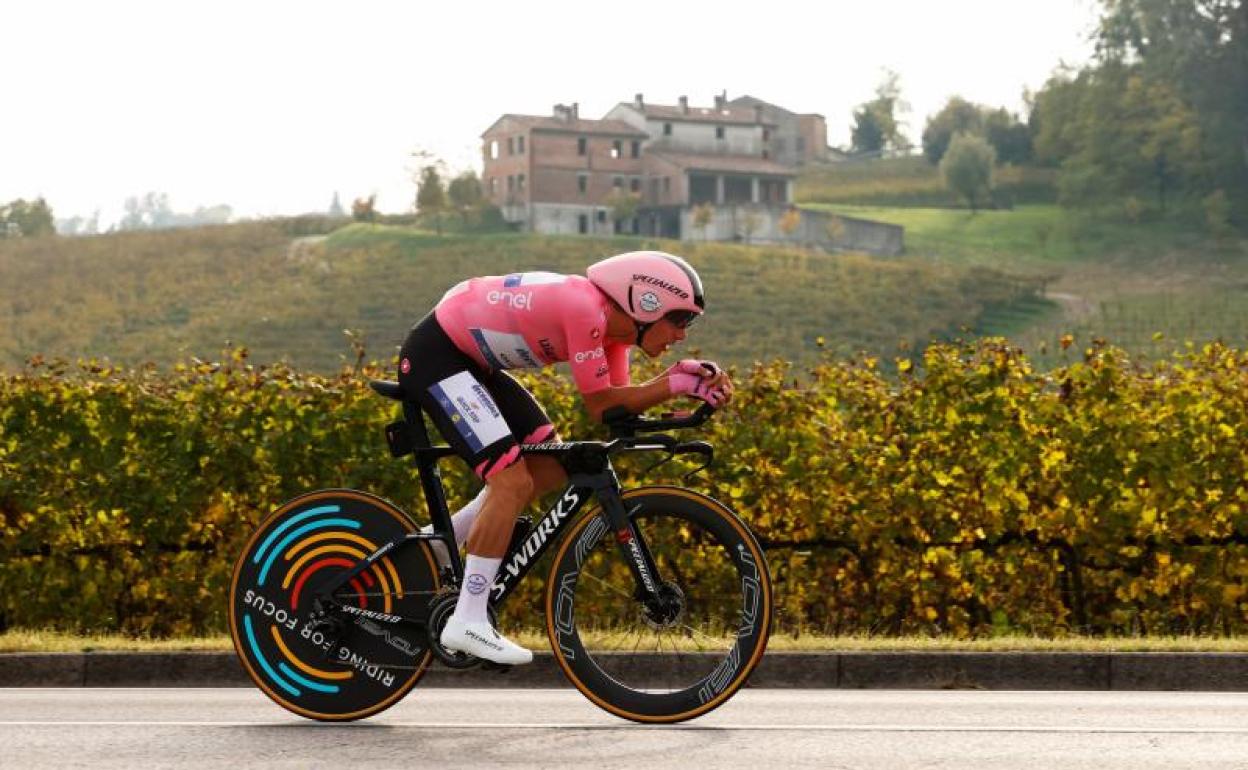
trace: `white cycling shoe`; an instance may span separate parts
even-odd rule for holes
[[[448,621],[440,636],[441,644],[448,649],[464,653],[503,665],[518,665],[531,663],[533,658],[532,652],[515,644],[498,633],[489,622],[468,623],[458,620],[453,615]]]

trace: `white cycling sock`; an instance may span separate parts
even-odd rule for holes
[[[483,487],[476,497],[455,513],[451,517],[456,542],[457,546],[462,547],[466,541],[476,518],[484,504],[487,488]],[[431,533],[433,529],[432,524],[423,526],[421,533]]]
[[[502,562],[502,558],[488,558],[469,554],[465,562],[464,578],[454,614],[455,618],[466,623],[475,623],[488,622],[488,605],[493,583]]]

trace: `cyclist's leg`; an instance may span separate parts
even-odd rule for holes
[[[519,437],[522,445],[549,442],[557,442],[561,440],[549,417],[533,395],[505,371],[494,371],[486,380],[486,385],[495,397],[515,436]],[[548,493],[562,488],[567,483],[567,476],[561,465],[552,457],[535,455],[525,457],[524,462],[533,481],[531,502]]]

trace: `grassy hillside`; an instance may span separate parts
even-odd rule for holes
[[[945,187],[938,168],[921,156],[865,161],[850,161],[806,168],[795,184],[795,199],[802,202],[861,205],[895,206],[956,207],[964,205]],[[997,169],[996,176],[997,189],[994,199],[1001,205],[1051,203],[1056,200],[1055,172],[1051,169],[1005,166]]]
[[[1054,342],[1067,332],[1084,341],[1099,336],[1131,350],[1155,356],[1165,355],[1186,341],[1201,342],[1220,338],[1233,345],[1248,344],[1248,239],[1214,239],[1181,214],[1164,220],[1135,223],[1093,220],[1050,205],[1025,206],[1009,211],[968,212],[948,209],[879,207],[811,204],[813,208],[899,224],[906,228],[906,250],[911,257],[954,264],[989,266],[1036,278],[1046,286],[1047,305],[1026,301],[996,308],[980,317],[977,332],[1009,335],[1042,362],[1055,361]]]
[[[190,355],[215,356],[226,341],[248,345],[259,360],[286,359],[299,366],[330,370],[353,356],[344,330],[350,329],[366,342],[369,357],[388,359],[409,327],[454,283],[466,276],[532,269],[578,272],[596,258],[647,245],[681,252],[704,274],[712,313],[689,341],[707,355],[742,364],[777,356],[813,362],[820,352],[819,338],[827,349],[842,354],[862,350],[887,356],[902,342],[915,346],[980,325],[982,317],[1036,305],[1033,284],[981,266],[937,263],[926,259],[883,261],[855,255],[826,255],[783,249],[616,239],[514,235],[439,236],[402,227],[351,225],[320,241],[292,240],[280,223],[250,223],[212,228],[74,238],[0,242],[0,327],[8,331],[0,341],[0,366],[16,367],[29,355],[165,362]]]

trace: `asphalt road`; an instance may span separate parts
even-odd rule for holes
[[[569,690],[426,689],[366,722],[344,725],[316,724],[287,714],[255,691],[243,689],[22,689],[0,689],[0,768],[167,768],[458,767],[685,767],[958,768],[1132,768],[1248,768],[1248,694],[1117,692],[747,690],[713,713],[686,725],[652,728],[619,721]]]

